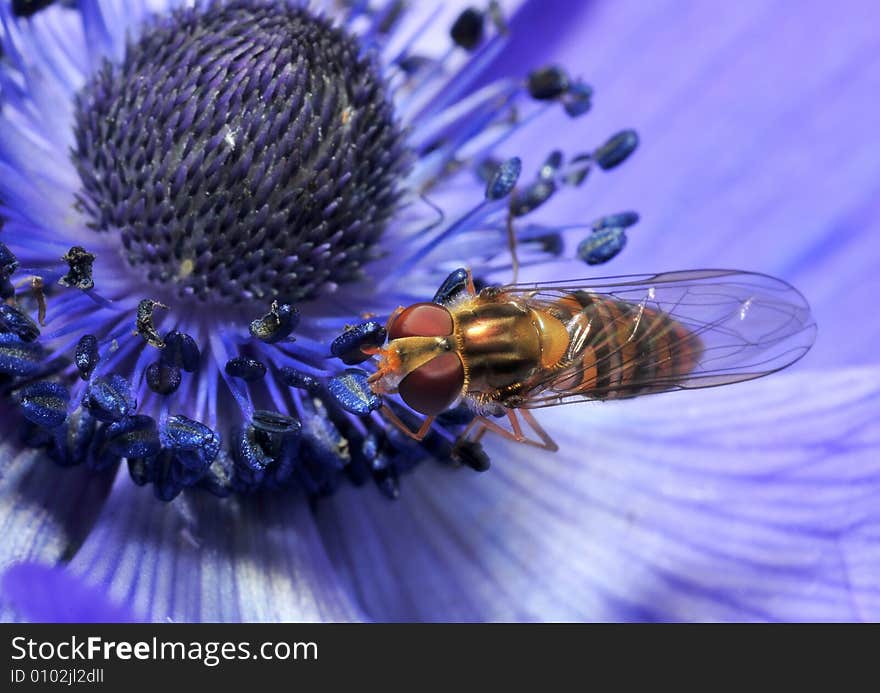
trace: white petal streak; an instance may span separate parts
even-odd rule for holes
[[[305,502],[297,497],[251,498],[221,501],[203,492],[168,504],[157,501],[150,488],[135,488],[124,469],[119,474],[108,502],[87,540],[71,562],[70,569],[83,577],[87,584],[105,586],[112,601],[129,604],[136,616],[152,621],[355,621],[361,617],[335,579]]]

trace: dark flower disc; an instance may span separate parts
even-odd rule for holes
[[[294,301],[309,297],[327,282],[337,283],[355,278],[395,209],[409,159],[382,79],[372,60],[362,54],[356,40],[305,10],[283,3],[244,0],[197,10],[179,11],[147,28],[136,42],[130,44],[120,66],[107,62],[77,98],[74,160],[83,183],[79,201],[97,231],[120,233],[123,258],[155,284],[171,289],[174,294],[230,303],[271,299]]]

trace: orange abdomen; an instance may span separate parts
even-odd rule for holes
[[[610,399],[628,397],[671,389],[681,379],[691,373],[698,363],[702,350],[700,339],[681,324],[666,314],[640,305],[617,301],[585,292],[576,292],[560,300],[555,307],[570,317],[566,322],[571,338],[564,371],[570,373],[554,383],[553,390],[573,394],[585,394],[597,399]]]

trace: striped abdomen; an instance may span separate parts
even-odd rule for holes
[[[584,394],[596,399],[608,399],[628,397],[671,389],[694,369],[701,355],[702,346],[699,338],[666,314],[637,304],[631,304],[584,292],[575,292],[557,302],[553,308],[568,327],[570,342],[561,376],[552,385],[553,390],[570,394]]]

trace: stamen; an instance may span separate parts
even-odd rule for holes
[[[93,334],[86,334],[81,337],[77,343],[75,350],[74,362],[79,373],[80,377],[83,381],[88,381],[97,366],[100,359],[98,348],[98,340]]]
[[[484,34],[484,14],[475,8],[466,8],[458,17],[453,24],[450,30],[450,35],[454,43],[468,51],[472,51],[482,42]]]
[[[89,383],[81,404],[99,421],[106,423],[119,421],[135,413],[137,406],[137,400],[128,380],[117,374],[98,377]]]
[[[37,382],[24,387],[20,392],[20,399],[21,411],[27,420],[41,427],[50,429],[62,425],[67,418],[67,406],[70,399],[70,393],[65,386],[57,382]]]
[[[609,170],[621,164],[634,152],[638,145],[639,141],[637,133],[633,130],[624,130],[610,138],[607,142],[598,148],[593,153],[593,158],[603,170]]]
[[[543,101],[554,100],[564,95],[570,87],[570,80],[565,70],[558,66],[547,66],[529,74],[527,81],[527,86],[529,93],[534,99]]]
[[[564,155],[562,151],[558,150],[554,150],[546,159],[539,170],[538,176],[539,180],[552,181],[556,179],[564,161]]]
[[[176,366],[170,366],[161,362],[154,362],[147,367],[145,375],[148,386],[153,392],[162,395],[169,395],[177,391],[182,381],[181,369]]]
[[[0,331],[14,334],[25,342],[34,342],[40,335],[40,330],[36,323],[28,316],[12,306],[4,303],[0,305]]]
[[[45,357],[45,351],[39,343],[22,341],[17,335],[0,332],[0,373],[13,376],[24,377],[32,376],[40,372],[43,367],[43,361]]]
[[[519,157],[513,157],[500,164],[491,176],[488,182],[485,195],[487,200],[499,200],[504,198],[511,193],[519,178],[522,167],[521,161]]]
[[[368,381],[369,374],[362,370],[349,368],[343,374],[332,377],[328,382],[328,391],[340,406],[347,411],[361,416],[366,415],[382,406],[381,398],[373,392]]]
[[[279,304],[278,301],[273,301],[270,312],[252,322],[249,327],[251,335],[268,344],[273,344],[287,339],[291,333],[297,326],[299,322],[299,310],[287,304]]]
[[[247,382],[253,382],[261,379],[265,377],[267,370],[265,365],[261,362],[255,359],[246,357],[237,357],[228,361],[225,366],[225,371],[227,375],[234,378],[238,378]]]
[[[453,449],[453,458],[462,464],[478,472],[483,472],[488,471],[491,465],[490,459],[480,443],[469,440],[462,440]]]
[[[355,365],[369,359],[369,354],[364,353],[363,348],[380,347],[386,340],[386,331],[383,325],[375,321],[368,321],[347,329],[331,343],[330,353],[347,365]]]
[[[624,228],[605,228],[595,232],[580,243],[577,250],[578,257],[590,265],[604,264],[621,252],[626,245],[627,239]]]
[[[141,300],[137,308],[136,329],[133,334],[139,335],[148,343],[163,350],[165,343],[157,331],[154,325],[154,312],[155,308],[168,309],[169,307],[157,301],[150,299]]]
[[[158,455],[161,449],[157,425],[154,419],[148,416],[140,414],[126,417],[107,426],[105,430],[106,450],[119,459],[124,458],[148,458]]]
[[[160,442],[164,448],[172,452],[188,472],[200,478],[216,458],[220,450],[220,438],[213,430],[201,423],[188,418],[182,415],[175,415],[167,418],[159,427]]]
[[[282,367],[279,371],[279,375],[283,383],[287,386],[304,390],[314,395],[319,393],[321,388],[320,382],[313,376],[291,367]]]
[[[593,230],[598,231],[604,229],[617,227],[622,228],[627,228],[632,226],[639,221],[639,214],[633,211],[628,211],[604,216],[596,220],[591,225]]]
[[[456,299],[460,294],[468,289],[469,276],[468,271],[464,268],[458,268],[447,276],[443,283],[432,298],[432,302],[442,305],[448,305]]]
[[[578,118],[589,112],[592,106],[592,100],[593,90],[589,85],[579,82],[571,85],[561,99],[563,103],[566,113],[572,118]]]
[[[80,246],[73,246],[61,259],[69,264],[69,270],[67,274],[58,280],[59,284],[66,287],[77,288],[83,290],[89,290],[94,288],[94,282],[92,277],[93,263],[96,258],[94,254],[90,253]]]
[[[199,368],[201,356],[199,348],[194,339],[188,334],[172,330],[165,335],[164,341],[165,347],[161,353],[161,361],[166,365],[180,368],[189,373],[195,373]]]

